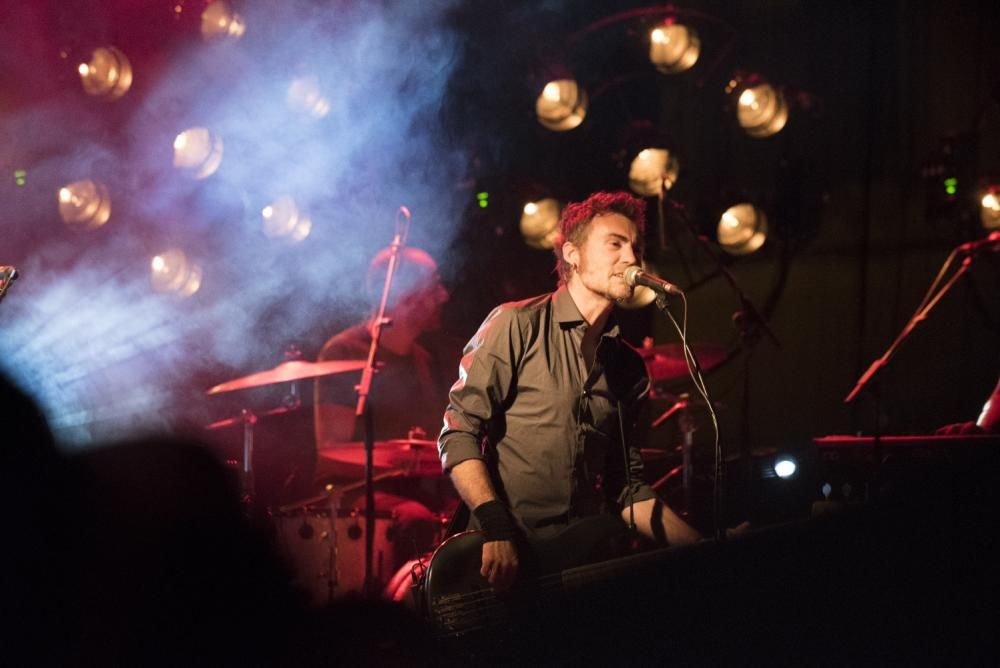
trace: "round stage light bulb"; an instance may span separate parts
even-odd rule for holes
[[[562,206],[560,202],[552,198],[545,198],[534,202],[529,202],[524,205],[520,222],[520,230],[526,243],[533,248],[546,249],[552,249],[559,233],[558,224]]]
[[[59,189],[58,194],[58,205],[60,217],[69,226],[75,229],[86,231],[95,229],[108,222],[111,212],[111,201],[107,187],[99,182],[87,179],[74,182]]]
[[[152,258],[150,263],[151,271],[151,282],[155,291],[167,294],[174,294],[184,297],[190,297],[200,289],[202,281],[202,270],[200,266],[189,260],[186,254],[180,249],[173,248],[166,250]]]
[[[743,255],[753,253],[762,246],[766,239],[768,230],[767,219],[763,211],[748,203],[743,203],[732,206],[721,215],[717,230],[717,238],[720,245],[727,252],[734,255]]]
[[[786,100],[782,92],[767,83],[746,88],[739,93],[737,108],[737,119],[739,124],[751,137],[765,137],[773,135],[780,131],[787,123],[789,112]]]
[[[997,191],[991,189],[982,197],[981,202],[980,217],[982,226],[987,230],[1000,229],[1000,197],[998,197]]]
[[[201,16],[201,34],[206,41],[224,39],[239,39],[245,32],[245,23],[241,16],[237,13],[223,0],[214,0],[208,4]]]
[[[77,69],[84,91],[89,95],[111,99],[117,99],[124,95],[131,87],[133,74],[129,60],[120,50],[112,46],[99,47],[93,51],[89,62],[79,64]]]
[[[222,139],[205,128],[201,127],[195,127],[183,131],[176,136],[173,143],[174,153],[174,166],[190,174],[199,180],[206,178],[215,172],[221,164],[224,151]]]
[[[688,70],[696,64],[700,54],[700,39],[694,30],[686,26],[678,24],[669,24],[656,27],[650,33],[649,60],[661,72],[667,74],[675,74]]]
[[[536,100],[536,115],[539,122],[545,127],[554,131],[567,131],[578,127],[583,121],[587,112],[588,101],[586,93],[580,87],[577,82],[571,79],[562,79],[548,82]]]
[[[790,457],[781,457],[776,460],[774,464],[774,470],[776,475],[780,478],[787,479],[795,475],[798,469],[797,461]]]
[[[309,234],[312,228],[311,218],[303,212],[293,198],[289,196],[282,196],[262,208],[263,230],[264,234],[270,238],[287,237],[296,242],[305,239]]]
[[[679,173],[679,163],[669,150],[660,148],[647,148],[640,151],[633,160],[630,166],[628,178],[630,188],[637,194],[649,197],[658,196],[664,186],[668,190],[674,185]]]

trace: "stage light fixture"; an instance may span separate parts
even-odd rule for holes
[[[776,458],[773,465],[774,472],[780,479],[789,479],[795,476],[798,471],[798,464],[794,457],[786,455],[781,455]]]
[[[310,233],[312,226],[311,218],[299,208],[294,199],[288,196],[282,196],[263,207],[262,212],[263,228],[264,234],[270,238],[288,237],[294,241],[300,241],[306,238]]]
[[[314,76],[295,78],[290,85],[286,97],[287,104],[293,109],[303,112],[315,118],[321,118],[327,115],[332,107],[329,100],[323,96],[318,79]]]
[[[540,123],[545,127],[554,131],[567,131],[578,127],[583,121],[587,113],[588,101],[587,94],[574,79],[559,79],[550,81],[546,84],[536,100],[536,115]]]
[[[130,89],[133,79],[132,67],[127,57],[118,49],[112,46],[96,48],[92,53],[89,62],[79,64],[78,71],[84,91],[89,95],[111,99],[116,99],[122,96]]]
[[[225,39],[239,39],[245,32],[246,26],[241,16],[237,13],[223,0],[212,0],[201,14],[201,34],[206,41],[211,41]]]
[[[645,148],[638,153],[631,163],[628,176],[630,188],[637,194],[648,197],[659,196],[662,186],[669,190],[674,185],[679,173],[679,163],[677,159],[669,150],[661,148]]]
[[[558,234],[558,223],[562,207],[561,203],[552,198],[544,198],[537,201],[528,202],[524,205],[520,221],[520,230],[527,244],[533,248],[546,249],[552,249]]]
[[[782,130],[788,121],[789,109],[784,93],[756,75],[747,75],[737,74],[726,86],[726,93],[735,96],[737,121],[742,128],[752,137],[764,137],[771,136]]]
[[[150,264],[152,287],[158,292],[177,295],[183,297],[190,297],[200,289],[202,280],[202,270],[200,266],[189,259],[181,249],[171,248],[153,257]]]
[[[980,201],[980,218],[982,226],[988,230],[1000,229],[1000,186],[992,186],[983,195]]]
[[[767,218],[764,212],[753,205],[748,203],[740,203],[727,209],[720,218],[717,231],[717,238],[720,245],[727,253],[735,255],[744,255],[752,253],[759,249],[765,242],[768,230]]]
[[[695,30],[687,26],[668,21],[654,28],[650,33],[649,59],[658,71],[667,74],[675,74],[688,70],[696,64],[700,54],[700,38]]]
[[[174,166],[190,174],[198,179],[206,178],[215,172],[221,164],[224,148],[222,139],[201,126],[185,130],[176,136],[173,144],[174,152]]]
[[[100,183],[88,179],[74,182],[60,188],[58,192],[58,204],[60,217],[70,227],[79,230],[87,231],[95,229],[108,222],[111,212],[111,200],[107,187]]]

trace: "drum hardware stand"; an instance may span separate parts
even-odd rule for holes
[[[241,419],[243,423],[243,447],[240,482],[241,494],[241,501],[247,514],[252,515],[254,511],[255,493],[255,487],[253,467],[254,427],[257,421],[256,415],[248,409],[241,409]]]
[[[680,467],[676,467],[654,483],[653,488],[657,488],[679,472],[682,473],[683,507],[683,515],[690,515],[692,510],[693,484],[694,475],[693,466],[693,451],[694,433],[696,429],[694,420],[690,410],[692,406],[689,395],[685,393],[680,395],[675,403],[652,423],[651,428],[656,428],[675,414],[679,414],[678,426],[682,436],[681,452],[682,456],[682,463]]]
[[[297,410],[301,405],[301,398],[298,389],[298,381],[291,381],[289,385],[289,390],[282,400],[282,405],[290,410]],[[290,343],[284,353],[285,362],[300,361],[304,355],[295,343]]]
[[[374,423],[371,409],[368,402],[376,369],[376,361],[383,328],[392,324],[386,316],[386,310],[393,280],[399,259],[399,251],[405,244],[409,229],[410,213],[406,207],[401,206],[397,212],[394,237],[390,245],[390,254],[382,293],[377,312],[371,324],[371,343],[366,363],[359,383],[356,389],[358,397],[355,414],[356,419],[361,418],[364,428],[366,507],[365,552],[365,572],[364,595],[373,599],[379,597],[379,588],[374,576],[373,563],[376,512],[374,486]]]

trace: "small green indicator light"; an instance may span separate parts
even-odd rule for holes
[[[26,171],[18,169],[14,173],[15,181],[18,186],[24,186],[26,182]]]
[[[957,192],[957,178],[949,177],[944,180],[944,184],[945,190],[948,195],[955,195]]]

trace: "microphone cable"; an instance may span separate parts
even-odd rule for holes
[[[688,306],[685,293],[680,293],[683,305],[681,323],[679,324],[671,311],[665,307],[660,310],[666,313],[680,337],[688,372],[697,391],[704,401],[709,413],[714,434],[713,513],[713,534],[718,539],[721,534],[721,523],[722,501],[721,495],[722,457],[719,427],[716,413],[703,378],[702,369],[688,341],[687,334]]]

